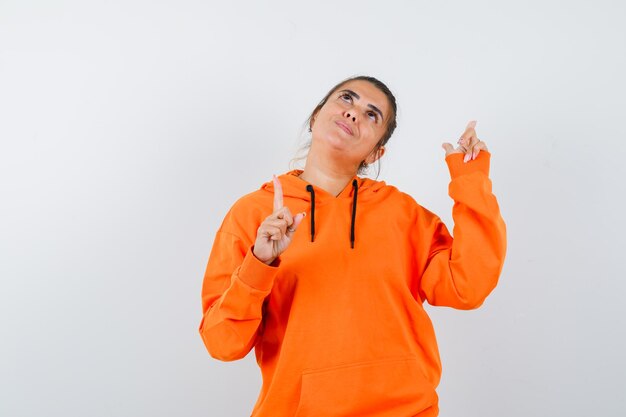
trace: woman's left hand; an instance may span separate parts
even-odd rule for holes
[[[446,158],[449,154],[456,153],[465,153],[464,162],[467,162],[476,158],[481,150],[488,151],[486,144],[477,137],[475,129],[476,121],[470,121],[467,126],[465,132],[463,133],[458,141],[459,146],[455,148],[449,143],[443,143],[442,146],[446,152]]]

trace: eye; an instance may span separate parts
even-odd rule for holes
[[[340,98],[347,102],[352,102],[352,97],[351,95],[347,93],[344,93],[340,95]]]
[[[372,111],[370,111],[367,113],[370,118],[373,118],[374,121],[378,121],[378,114]]]

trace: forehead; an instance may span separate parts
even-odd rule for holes
[[[367,105],[368,104],[372,104],[380,109],[386,117],[389,113],[389,104],[386,95],[379,89],[370,82],[363,80],[353,80],[346,83],[337,89],[337,91],[348,89],[353,91],[360,96],[360,101]]]

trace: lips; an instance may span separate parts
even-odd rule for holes
[[[338,122],[335,123],[343,130],[350,135],[353,135],[353,133],[349,126],[347,124],[338,121]]]

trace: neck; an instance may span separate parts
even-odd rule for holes
[[[328,158],[321,158],[317,156],[315,152],[311,149],[307,157],[304,171],[300,174],[300,178],[316,187],[320,188],[335,196],[339,195],[352,179],[356,175],[358,167],[347,168],[345,164],[341,164]]]

